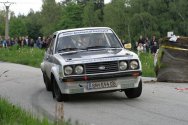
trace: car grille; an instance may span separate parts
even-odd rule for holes
[[[93,63],[89,63],[85,65],[86,70],[86,74],[91,74],[102,73],[113,72],[117,72],[118,70],[118,62],[116,61],[112,61],[108,62],[101,62]]]

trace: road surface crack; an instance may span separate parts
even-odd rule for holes
[[[0,75],[1,78],[2,76],[3,75],[9,71],[10,70],[7,70],[5,71],[1,74]]]

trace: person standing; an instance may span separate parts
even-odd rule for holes
[[[42,48],[42,42],[41,37],[38,37],[37,41],[36,39],[36,44],[37,48]]]
[[[141,34],[138,41],[138,45],[140,42],[143,46],[145,43],[145,42],[142,35]]]
[[[5,38],[2,43],[3,47],[6,48],[8,47],[7,42],[7,40]]]
[[[144,52],[144,48],[142,44],[143,43],[139,43],[137,49],[138,55],[141,55],[139,54]]]
[[[154,35],[153,34],[152,39],[150,45],[151,46],[150,50],[151,48],[151,52],[153,55],[157,52],[158,46],[158,41],[156,40],[156,36]]]
[[[148,54],[149,52],[150,46],[150,42],[148,37],[146,35],[145,42],[145,50]]]

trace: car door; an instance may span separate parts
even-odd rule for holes
[[[56,35],[54,35],[50,42],[49,48],[47,49],[44,59],[45,65],[44,66],[46,73],[46,74],[50,80],[51,74],[51,69],[54,64],[53,59],[54,50],[55,46],[55,41]]]

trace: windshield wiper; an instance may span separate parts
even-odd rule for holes
[[[117,47],[107,47],[107,49],[121,49],[123,48]]]
[[[74,51],[79,49],[77,48],[62,48],[64,49],[59,49],[58,52],[59,52],[66,51],[64,52],[70,51]]]
[[[85,48],[88,49],[95,49],[102,48],[106,48],[106,46],[92,46],[90,47]]]

